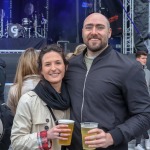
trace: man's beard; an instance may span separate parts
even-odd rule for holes
[[[91,52],[95,52],[103,50],[108,44],[106,41],[105,43],[97,45],[92,44],[94,45],[92,45],[88,43],[86,45],[88,50],[93,51]]]

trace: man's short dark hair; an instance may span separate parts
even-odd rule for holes
[[[136,59],[137,58],[141,57],[141,55],[147,56],[149,54],[145,51],[137,51],[135,55]]]

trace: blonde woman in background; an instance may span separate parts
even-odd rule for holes
[[[82,44],[78,45],[75,49],[74,53],[73,53],[75,56],[80,54],[86,47],[86,45],[85,44]]]
[[[86,45],[85,44],[81,44],[76,47],[74,52],[72,53],[68,53],[66,56],[67,61],[68,60],[75,56],[79,55],[86,47]]]
[[[37,61],[39,53],[38,51],[37,51],[33,48],[28,48],[22,53],[19,59],[18,65],[16,71],[14,82],[12,86],[10,88],[8,95],[7,103],[8,107],[12,110],[13,114],[15,115],[16,110],[19,100],[21,96],[22,95],[27,92],[31,90],[36,86],[40,79],[40,76],[38,74],[38,68]]]

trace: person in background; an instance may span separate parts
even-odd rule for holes
[[[5,67],[6,69],[6,64],[4,60],[0,58],[0,150],[8,150],[9,147],[11,142],[10,139],[11,129],[13,121],[13,116],[11,111],[5,103],[5,99],[4,94],[6,78],[6,74]]]
[[[74,55],[78,55],[83,52],[83,51],[86,47],[86,45],[85,44],[81,44],[79,45],[75,48]]]
[[[4,93],[6,78],[6,74],[5,70],[6,64],[4,60],[0,58],[0,104],[3,104],[5,102],[4,99]]]
[[[58,125],[56,124],[56,120],[65,118],[69,118],[69,113],[67,109],[70,107],[70,101],[67,90],[64,83],[62,85],[62,80],[64,77],[67,68],[68,62],[65,58],[62,48],[54,44],[46,46],[42,49],[39,55],[38,62],[38,69],[41,76],[41,80],[37,85],[34,90],[28,92],[21,96],[14,119],[11,135],[11,141],[13,150],[31,150],[29,149],[36,150],[40,149],[47,150],[61,150],[61,145],[58,144],[58,139],[66,140],[69,135],[70,129],[67,129],[68,125],[62,125],[64,124]]]
[[[145,73],[145,77],[148,89],[149,95],[150,93],[150,70],[148,70],[146,65],[148,56],[148,53],[144,51],[137,51],[135,55],[137,61],[141,63]]]
[[[147,59],[148,55],[147,52],[143,51],[137,51],[135,55],[137,61],[141,63],[144,71],[145,73],[145,77],[148,89],[149,95],[150,93],[150,72],[147,68],[146,63],[147,63]],[[145,143],[145,147],[146,149],[150,149],[150,140],[149,136],[148,131],[144,131],[146,132],[143,132],[143,136]],[[144,150],[144,149],[141,144],[141,142],[142,136],[140,136],[136,138],[136,143],[135,150]]]
[[[34,89],[37,84],[40,80],[40,77],[38,73],[38,66],[37,61],[39,53],[38,51],[37,51],[33,48],[28,48],[22,53],[19,59],[18,65],[16,71],[14,82],[12,86],[11,86],[9,91],[8,94],[7,104],[8,106],[12,111],[15,116],[17,106],[20,98],[21,96],[22,95],[27,92]]]
[[[102,150],[100,149],[111,150],[128,150],[128,142],[141,134],[150,128],[150,106],[149,95],[147,89],[144,72],[140,64],[135,60],[133,60],[122,54],[116,51],[109,45],[108,46],[108,41],[111,36],[112,31],[108,19],[103,15],[99,13],[91,13],[84,21],[82,31],[82,35],[84,43],[87,47],[82,53],[75,57],[69,60],[69,65],[65,76],[65,80],[69,93],[71,101],[70,114],[75,123],[71,146],[67,147],[71,150],[82,150],[81,126],[80,123],[85,122],[98,122],[98,128],[93,129],[88,132],[89,136],[85,136],[85,144],[90,148],[96,148],[96,150]]]
[[[81,44],[76,47],[74,52],[72,53],[68,53],[66,56],[67,61],[68,60],[75,56],[80,54],[86,47],[86,45],[85,44]]]

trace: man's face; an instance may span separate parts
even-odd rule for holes
[[[102,15],[98,13],[93,13],[95,14],[92,14],[85,19],[82,31],[82,34],[83,40],[86,45],[88,49],[89,50],[93,52],[96,52],[104,49],[108,44],[108,39],[110,38],[111,34],[111,30],[109,26],[108,27],[108,22],[106,18]]]
[[[142,65],[146,65],[147,61],[147,57],[148,56],[142,55],[138,58],[135,59],[140,62]]]

